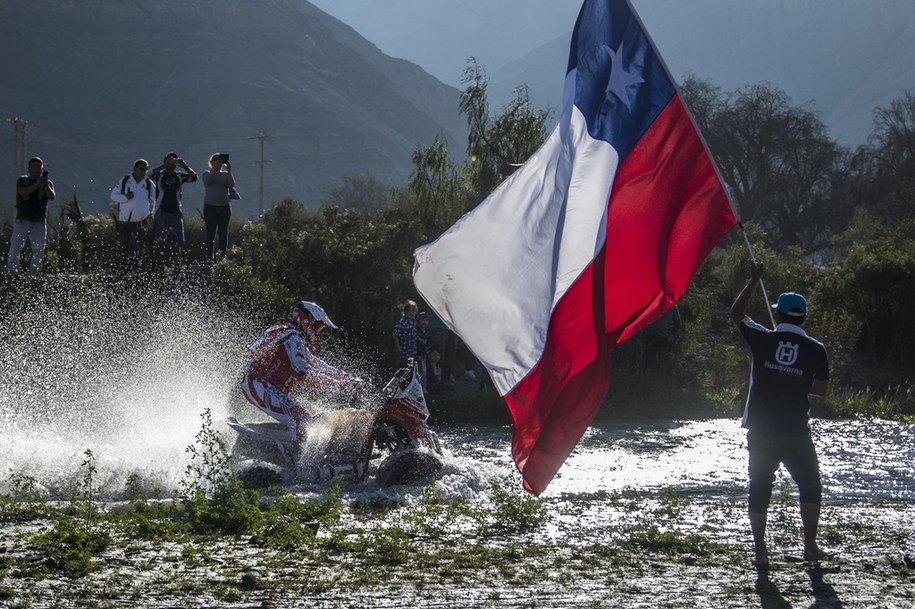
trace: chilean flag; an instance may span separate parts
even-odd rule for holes
[[[513,457],[529,492],[541,494],[593,420],[608,389],[612,349],[665,313],[685,292],[693,274],[712,248],[737,223],[731,204],[704,143],[692,121],[661,58],[626,0],[585,0],[573,32],[560,123],[539,150],[487,198],[433,242],[415,251],[414,282],[423,298],[485,366],[514,418]]]

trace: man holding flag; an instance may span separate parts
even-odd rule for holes
[[[483,202],[432,243],[415,251],[414,282],[435,313],[463,339],[488,371],[508,407],[514,422],[513,456],[528,491],[540,495],[595,417],[609,386],[611,351],[672,307],[685,292],[693,273],[718,240],[736,224],[736,217],[707,150],[655,48],[626,0],[585,0],[573,33],[560,122],[541,148]]]

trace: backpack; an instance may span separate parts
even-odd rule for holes
[[[147,191],[149,193],[155,198],[157,190],[155,183],[148,177],[144,178]],[[125,190],[127,182],[131,176],[127,175],[122,178],[120,185],[120,191],[121,195],[125,195]]]

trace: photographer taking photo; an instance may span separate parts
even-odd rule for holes
[[[33,156],[28,162],[28,173],[18,178],[16,184],[16,215],[10,242],[7,265],[11,271],[17,270],[20,255],[27,238],[31,243],[30,271],[34,273],[38,272],[38,265],[43,256],[46,236],[47,202],[54,200],[56,194],[52,183],[48,178],[48,172],[44,170],[43,159]]]
[[[204,209],[203,213],[206,231],[205,246],[208,261],[212,261],[217,249],[225,256],[228,243],[228,228],[231,215],[231,208],[230,201],[235,190],[235,182],[228,153],[214,153],[209,160],[209,170],[203,174],[203,181],[205,189]],[[219,238],[218,243],[214,243],[217,233]]]

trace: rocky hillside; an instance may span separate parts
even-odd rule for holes
[[[410,172],[410,153],[442,132],[460,146],[465,136],[457,108],[459,91],[439,82],[412,63],[387,57],[353,30],[304,0],[196,0],[192,2],[173,0],[4,0],[0,5],[0,55],[7,59],[0,66],[0,112],[3,118],[22,117],[28,121],[25,156],[43,156],[62,200],[76,190],[84,207],[96,212],[107,208],[109,188],[131,168],[133,159],[144,156],[155,166],[168,150],[176,150],[201,174],[211,151],[230,152],[243,198],[235,207],[237,215],[254,216],[257,212],[259,133],[266,133],[265,204],[289,195],[313,205],[346,174],[369,174],[389,184],[402,184]],[[13,162],[12,127],[6,124],[0,174],[11,186],[0,199],[5,219],[12,199]],[[185,209],[191,213],[202,206],[202,185],[191,185],[185,192]]]

